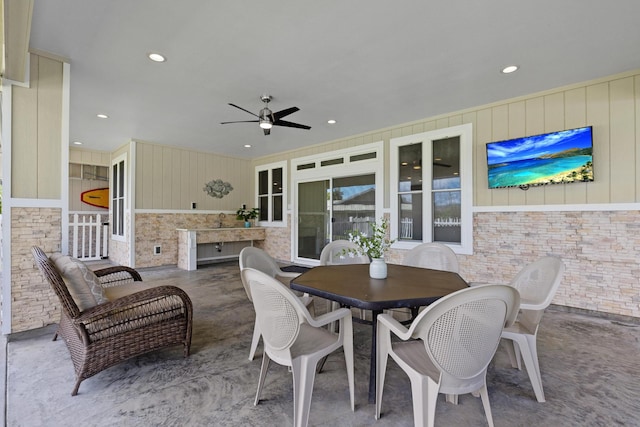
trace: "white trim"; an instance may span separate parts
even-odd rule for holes
[[[573,204],[551,205],[528,205],[506,206],[473,206],[473,212],[532,212],[561,212],[584,211],[629,211],[640,210],[640,203],[613,203],[611,204]]]
[[[62,234],[61,245],[61,254],[69,254],[69,239],[65,237],[69,235],[69,140],[69,133],[70,87],[70,66],[68,62],[63,62],[62,110],[61,113],[61,200],[62,205],[61,230]]]
[[[0,118],[2,122],[0,129],[2,132],[2,188],[3,192],[2,199],[3,214],[1,216],[2,228],[2,334],[6,335],[11,333],[12,323],[12,312],[11,295],[12,291],[11,272],[11,211],[13,203],[11,196],[11,169],[12,147],[12,86],[7,80],[3,80],[2,85],[2,92],[0,93],[1,103],[1,113]]]
[[[136,149],[136,141],[131,139],[129,149],[130,153],[129,172],[129,176],[127,182],[128,189],[125,202],[125,211],[128,211],[130,222],[130,232],[128,237],[130,250],[129,251],[129,265],[133,268],[135,268],[135,210],[135,195]]]
[[[211,214],[218,214],[222,213],[232,215],[235,217],[236,211],[210,210],[184,210],[162,209],[134,209],[134,213],[147,214],[190,214],[194,215]]]
[[[16,208],[53,208],[64,209],[63,204],[61,200],[55,199],[42,199],[20,198],[13,198],[11,201],[11,207]],[[3,196],[3,212],[5,207],[4,193]],[[4,181],[3,186],[4,188]]]
[[[471,123],[464,124],[391,139],[390,144],[390,236],[393,240],[398,238],[398,183],[399,179],[398,156],[398,147],[416,143],[423,143],[422,154],[424,164],[430,164],[432,155],[432,141],[456,136],[460,137],[460,165],[461,219],[462,223],[460,244],[445,243],[458,254],[473,254],[473,218],[472,214],[473,190],[473,127]],[[423,242],[429,242],[433,239],[431,227],[427,224],[433,224],[432,207],[432,191],[430,179],[423,179],[422,197],[423,209]],[[392,249],[409,249],[421,243],[417,241],[403,241],[392,244]],[[428,171],[432,170],[424,168],[422,177]]]

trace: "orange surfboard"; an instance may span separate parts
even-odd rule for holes
[[[80,197],[82,202],[93,206],[108,209],[109,205],[109,188],[99,188],[82,192]]]

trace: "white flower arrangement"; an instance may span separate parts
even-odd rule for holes
[[[354,243],[358,246],[357,250],[353,249],[343,250],[344,255],[349,254],[368,255],[371,259],[376,258],[383,258],[385,253],[390,247],[393,242],[387,238],[388,221],[384,218],[382,218],[381,224],[372,223],[371,226],[373,232],[371,236],[356,230],[348,234],[348,240]]]

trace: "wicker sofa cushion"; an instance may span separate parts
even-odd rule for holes
[[[135,282],[122,285],[106,287],[103,288],[105,296],[108,301],[114,301],[118,299],[132,294],[139,291],[152,288],[160,286],[158,284],[151,282]]]
[[[62,276],[72,297],[81,311],[108,301],[98,278],[83,262],[74,258],[67,256],[58,254],[54,254],[50,258]]]

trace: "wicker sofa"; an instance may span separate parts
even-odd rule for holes
[[[107,368],[133,357],[168,346],[182,345],[185,357],[189,356],[192,332],[192,303],[187,294],[176,286],[150,286],[143,282],[138,272],[133,269],[122,266],[111,267],[91,272],[81,261],[59,255],[49,258],[40,247],[32,247],[32,253],[40,270],[55,292],[61,302],[61,317],[54,341],[58,335],[64,339],[69,350],[76,374],[76,383],[71,395],[76,395],[81,382]],[[77,291],[78,282],[85,280],[87,288]]]

